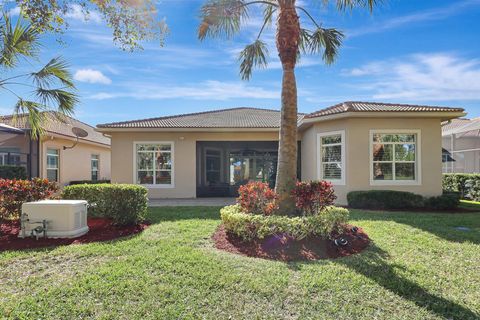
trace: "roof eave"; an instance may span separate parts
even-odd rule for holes
[[[279,132],[279,127],[271,128],[140,128],[136,127],[124,128],[98,127],[94,129],[98,132],[106,133],[113,132],[175,132]]]
[[[415,111],[407,112],[360,112],[356,111],[354,112],[347,112],[323,116],[305,118],[299,123],[299,128],[303,128],[308,126],[313,123],[334,120],[346,118],[437,118],[441,120],[441,121],[445,121],[466,116],[466,113],[462,111],[454,111],[422,112]]]

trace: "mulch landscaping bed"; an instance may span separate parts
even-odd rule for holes
[[[347,256],[360,252],[367,248],[370,242],[368,235],[359,227],[356,233],[352,232],[350,225],[346,226],[346,232],[340,235],[333,235],[333,238],[343,237],[348,241],[348,245],[344,246],[336,246],[333,240],[328,240],[318,237],[309,237],[299,241],[294,240],[290,237],[283,235],[270,236],[262,240],[258,239],[250,241],[245,241],[237,236],[226,231],[222,223],[212,236],[216,248],[222,250],[229,252],[248,256],[274,260],[286,261],[307,260],[329,259]]]
[[[29,237],[24,239],[18,237],[20,230],[20,222],[13,222],[0,224],[0,251],[29,249],[36,248],[85,243],[107,241],[139,233],[148,227],[147,223],[129,226],[116,226],[112,224],[111,220],[102,218],[89,218],[87,222],[89,228],[89,232],[81,237],[69,239],[67,238],[59,239],[39,238],[38,240]]]

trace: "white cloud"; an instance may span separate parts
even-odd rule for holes
[[[372,26],[357,29],[347,32],[348,37],[352,37],[381,32],[392,29],[410,25],[415,23],[438,20],[442,20],[459,13],[474,5],[480,5],[480,0],[466,0],[462,1],[452,1],[452,4],[444,7],[435,8],[402,16],[387,19],[384,23],[376,24]]]
[[[80,69],[76,71],[74,75],[74,79],[81,82],[94,83],[109,84],[112,82],[111,79],[106,76],[100,71],[92,69]]]
[[[14,16],[18,16],[20,14],[21,10],[22,9],[18,6],[17,6],[13,8],[8,11],[8,15],[13,17]]]
[[[90,22],[99,23],[103,20],[99,12],[95,10],[91,10],[85,11],[82,7],[81,5],[76,4],[72,4],[69,9],[67,13],[65,15],[66,17],[71,19],[76,20],[83,22]]]
[[[178,86],[165,86],[149,83],[133,83],[125,85],[125,88],[119,88],[119,90],[114,92],[101,92],[88,97],[99,100],[119,98],[150,99],[168,99],[181,98],[200,100],[220,100],[222,101],[237,98],[266,99],[278,99],[281,93],[277,90],[272,90],[254,86],[250,86],[242,82],[225,82],[211,80],[192,85]]]
[[[355,87],[365,92],[371,92],[373,99],[400,99],[437,101],[468,100],[480,100],[480,59],[465,59],[448,53],[437,53],[435,54],[418,54],[391,60],[373,62],[360,67],[349,70],[344,70],[343,75],[353,77],[358,77],[361,81]]]

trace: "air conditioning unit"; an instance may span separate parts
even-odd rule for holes
[[[19,237],[28,237],[32,236],[36,237],[61,238],[73,238],[81,236],[87,233],[89,229],[87,223],[87,201],[83,200],[41,200],[43,201],[29,202],[22,204],[21,229]]]

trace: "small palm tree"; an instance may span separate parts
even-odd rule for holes
[[[230,38],[240,31],[241,26],[249,17],[250,6],[260,6],[263,10],[263,24],[254,42],[246,46],[241,52],[239,57],[241,78],[245,80],[250,79],[254,67],[266,68],[267,64],[268,52],[266,43],[261,40],[261,36],[266,26],[270,24],[274,15],[277,14],[276,33],[276,46],[283,70],[281,101],[281,120],[276,183],[275,189],[279,195],[279,214],[289,214],[294,212],[295,204],[291,192],[295,186],[297,173],[297,91],[295,75],[295,66],[301,54],[321,54],[325,64],[332,64],[336,58],[344,36],[342,32],[333,28],[324,28],[321,23],[317,22],[305,8],[296,5],[296,0],[208,0],[201,9],[201,23],[198,30],[198,36],[200,40],[210,37],[223,37]],[[334,0],[339,11],[351,10],[356,7],[367,7],[371,10],[381,0]],[[315,29],[311,30],[302,27],[297,11],[313,23]],[[321,1],[327,6],[330,0]]]
[[[44,132],[42,124],[46,116],[45,111],[55,111],[61,121],[63,115],[71,115],[78,100],[72,78],[66,62],[60,57],[52,59],[38,71],[6,77],[2,75],[18,66],[20,58],[31,59],[37,57],[40,45],[39,40],[40,32],[31,25],[24,23],[20,17],[13,27],[9,16],[4,13],[0,20],[0,68],[0,89],[14,95],[17,99],[14,109],[14,121],[19,114],[28,114],[28,120],[31,130],[31,136],[35,139]],[[22,97],[20,92],[14,90],[22,87],[30,90],[32,99]]]

